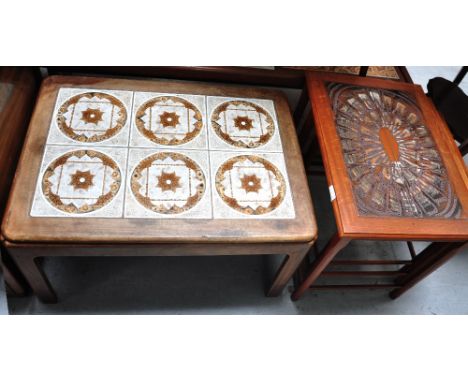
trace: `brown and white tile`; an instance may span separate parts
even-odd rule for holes
[[[215,219],[253,219],[288,219],[296,217],[293,205],[287,172],[282,153],[237,152],[211,151],[210,156],[213,202],[213,214]]]
[[[172,219],[176,218],[212,219],[211,194],[211,188],[208,153],[206,151],[186,150],[138,149],[131,148],[129,152],[128,175],[125,208],[125,218],[167,218]]]
[[[128,146],[132,106],[133,92],[129,91],[73,88],[61,88],[58,94],[50,127],[47,142],[49,144],[89,145],[110,146]]]
[[[130,144],[131,147],[146,147],[174,149],[207,149],[206,111],[205,96],[195,95],[141,92],[135,92]]]
[[[127,148],[95,147],[84,147],[51,145],[46,147],[39,175],[36,184],[36,189],[31,210],[31,216],[52,217],[98,217],[115,218],[123,216],[123,204],[125,187],[127,152]]]
[[[209,145],[210,149],[238,151],[242,150],[251,151],[276,152],[282,152],[282,146],[274,104],[273,100],[263,99],[252,99],[215,97],[207,96],[208,125]]]

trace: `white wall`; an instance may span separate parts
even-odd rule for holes
[[[425,92],[427,91],[426,85],[431,78],[438,77],[442,77],[449,80],[454,80],[454,79],[460,70],[461,66],[407,66],[410,75],[414,83],[419,84],[423,87]],[[461,89],[468,95],[468,73],[460,85]]]

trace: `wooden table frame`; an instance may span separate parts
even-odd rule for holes
[[[432,243],[412,259],[407,261],[379,260],[359,260],[353,261],[341,260],[334,260],[338,253],[346,247],[353,239],[341,237],[336,232],[312,263],[307,266],[309,273],[297,280],[295,289],[291,297],[293,301],[297,301],[309,289],[374,289],[379,288],[391,289],[389,295],[392,299],[396,299],[432,273],[458,253],[466,244],[466,242],[436,242]],[[354,276],[371,277],[380,276],[393,278],[392,283],[366,284],[337,284],[313,285],[320,276]],[[334,264],[339,265],[399,265],[404,264],[400,269],[392,271],[325,271],[327,267]]]
[[[90,66],[80,67],[67,66],[67,67],[54,66],[52,67],[45,67],[50,75],[74,75],[123,76],[163,78],[168,78],[172,79],[216,82],[241,84],[246,85],[269,86],[303,89],[305,82],[305,72],[307,72],[307,67],[298,67],[276,66],[264,68],[240,66],[157,66],[133,67],[129,66],[107,67],[103,66],[97,67]],[[394,66],[400,81],[411,82],[411,78],[405,66]],[[366,76],[369,67],[361,66],[359,73],[360,76]]]
[[[2,270],[5,283],[6,291],[9,295],[12,295],[18,297],[26,295],[26,287],[20,275],[12,269],[17,268],[12,266],[10,257],[7,255],[6,250],[4,246],[4,241],[1,237],[0,248],[0,265]]]
[[[39,80],[37,72],[30,68],[0,67],[0,80],[2,84],[0,99],[1,108],[0,113],[0,162],[1,166],[0,175],[0,216],[2,218],[7,201],[8,195],[14,175],[17,162],[33,109],[38,89]],[[25,286],[21,277],[9,258],[3,246],[3,239],[0,234],[0,265],[3,270],[3,274],[8,294],[18,296],[25,294]]]
[[[411,264],[404,266],[400,271],[401,275],[395,281],[397,288],[390,293],[392,298],[398,297],[420,280],[436,269],[455,254],[468,238],[468,176],[464,162],[445,123],[419,86],[388,80],[355,78],[333,74],[307,73],[307,82],[319,144],[321,150],[328,183],[333,189],[336,196],[332,201],[332,205],[337,224],[337,231],[321,253],[316,258],[311,265],[307,276],[292,294],[292,299],[297,300],[317,279],[340,251],[352,240],[400,240],[409,241],[418,240],[440,242],[431,245],[414,259]],[[372,87],[406,91],[413,96],[425,117],[437,148],[440,152],[450,180],[462,207],[462,215],[457,219],[430,219],[383,217],[370,217],[360,216],[355,205],[352,188],[342,154],[341,144],[335,126],[334,117],[325,85],[326,81]]]
[[[310,249],[312,243],[295,244],[291,243],[259,244],[229,244],[225,243],[211,244],[188,243],[180,244],[162,244],[152,245],[146,244],[118,245],[78,245],[72,246],[63,244],[35,245],[9,243],[8,240],[5,244],[10,255],[18,265],[31,287],[35,295],[44,303],[57,303],[57,297],[47,277],[39,264],[38,259],[45,257],[53,257],[68,256],[72,257],[115,256],[206,256],[229,255],[287,255],[266,291],[267,296],[274,297],[280,294]]]
[[[277,296],[287,283],[315,240],[317,233],[313,209],[298,142],[288,104],[284,95],[277,91],[208,84],[199,84],[176,81],[153,81],[54,76],[46,79],[43,83],[21,158],[2,227],[2,232],[5,239],[5,247],[20,269],[36,295],[44,302],[53,302],[57,300],[44,273],[37,263],[37,258],[51,256],[147,256],[206,255],[280,254],[287,256],[268,291],[268,296]],[[57,93],[60,87],[68,87],[146,91],[254,98],[266,98],[274,100],[291,192],[294,202],[296,217],[291,219],[180,219],[67,218],[33,217],[29,214]]]
[[[314,130],[309,127],[314,124],[313,123],[312,107],[311,109],[309,94],[306,81],[304,83],[296,108],[294,109],[293,118],[296,126],[307,173],[310,174],[324,174],[323,165],[320,155],[320,151],[318,146],[317,137]],[[399,78],[394,80],[395,81],[403,82],[413,84],[412,80],[405,66],[396,66],[395,69],[398,74]],[[358,76],[362,77],[366,77],[368,72],[369,66],[361,66]],[[310,71],[310,73],[317,73],[314,71]],[[350,74],[349,76],[356,76]]]

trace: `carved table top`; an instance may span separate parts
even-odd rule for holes
[[[340,233],[344,236],[378,238],[418,238],[445,239],[468,238],[468,182],[466,168],[447,127],[419,86],[382,80],[323,74],[308,74],[308,84],[318,135],[327,172],[328,181],[335,198],[333,203]]]
[[[307,195],[307,184],[289,111],[283,95],[277,92],[173,82],[112,80],[71,77],[53,77],[43,86],[32,122],[9,205],[10,214],[3,227],[5,235],[10,241],[94,241],[117,240],[127,241],[176,240],[239,240],[310,241],[316,236],[316,230],[310,199]]]

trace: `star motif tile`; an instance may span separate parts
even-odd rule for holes
[[[85,89],[79,88],[61,88],[58,94],[50,127],[47,144],[89,145],[98,144],[102,146],[128,146],[133,93],[126,91]]]
[[[127,150],[122,148],[100,147],[85,147],[48,145],[44,154],[31,211],[31,216],[62,217],[66,216],[81,217],[107,217],[114,218],[121,217],[123,212],[123,202],[126,174]]]
[[[125,206],[125,218],[187,218],[212,219],[210,174],[207,170],[209,166],[209,160],[207,151],[184,150],[136,149],[131,148],[129,154],[128,172],[129,180],[127,187]]]
[[[179,95],[159,93],[136,92],[133,107],[133,114],[130,147],[147,147],[177,149],[207,149],[206,109],[204,96],[192,95]]]
[[[62,88],[58,93],[31,210],[31,216],[64,217],[92,217],[144,219],[288,219],[296,217],[282,150],[279,128],[273,100],[264,99],[249,99],[205,96],[193,94],[176,94],[76,88]]]
[[[237,150],[251,150],[256,149],[268,152],[282,152],[282,148],[281,141],[278,129],[278,125],[273,101],[261,99],[248,99],[220,97],[207,97],[207,108],[209,124],[209,141],[210,149],[239,151]]]
[[[285,163],[281,153],[263,153],[229,152],[215,151],[210,153],[211,172],[213,195],[213,210],[214,218],[230,219],[241,218],[295,218],[295,213],[291,196]]]

